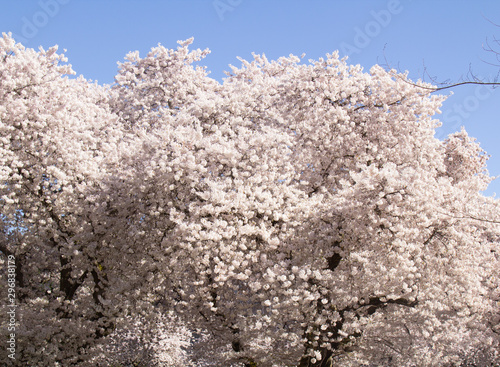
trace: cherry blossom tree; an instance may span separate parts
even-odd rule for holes
[[[102,193],[106,168],[116,157],[114,140],[122,139],[122,135],[117,134],[121,125],[107,107],[107,93],[104,88],[90,83],[82,78],[70,79],[63,76],[74,73],[55,47],[37,52],[15,43],[13,39],[4,35],[0,42],[1,58],[0,112],[1,126],[1,176],[2,234],[1,251],[5,254],[13,254],[16,259],[17,299],[19,303],[17,314],[19,324],[16,331],[18,360],[29,361],[29,365],[44,365],[56,363],[76,363],[81,359],[79,354],[105,333],[112,324],[113,305],[107,306],[104,294],[106,278],[99,260],[99,245],[104,235],[105,210],[94,192]]]
[[[439,142],[434,136],[440,106],[446,97],[430,95],[425,84],[375,65],[368,73],[333,54],[307,64],[293,55],[270,62],[261,54],[231,70],[222,84],[210,78],[204,67],[197,66],[209,50],[189,50],[192,39],[180,43],[176,51],[157,46],[143,58],[131,52],[120,65],[113,86],[102,86],[66,76],[74,73],[56,48],[35,52],[4,36],[0,43],[0,126],[2,259],[14,254],[17,262],[18,340],[17,360],[34,366],[52,364],[85,366],[136,363],[161,366],[360,366],[364,365],[425,366],[460,365],[464,357],[479,351],[493,362],[499,358],[500,213],[499,200],[480,194],[492,179],[486,170],[487,155],[464,129]]]

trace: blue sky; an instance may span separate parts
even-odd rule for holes
[[[169,48],[177,47],[176,41],[195,37],[193,48],[208,48],[213,52],[202,62],[211,72],[211,77],[221,81],[230,63],[239,66],[238,56],[251,60],[251,52],[264,53],[271,60],[291,53],[316,59],[337,50],[353,64],[360,64],[367,70],[374,64],[388,64],[403,71],[408,70],[413,79],[434,77],[437,82],[458,81],[466,78],[470,69],[478,76],[493,79],[500,69],[500,62],[482,48],[487,41],[500,36],[500,27],[491,23],[500,24],[500,1],[424,0],[300,0],[21,0],[3,0],[0,16],[0,32],[11,32],[26,46],[36,48],[41,44],[45,49],[57,43],[65,52],[76,73],[101,83],[112,83],[118,64],[129,51],[139,50],[142,56],[159,43]],[[452,89],[454,94],[443,105],[441,119],[443,126],[436,133],[441,138],[465,125],[470,135],[476,137],[491,157],[487,165],[491,175],[500,175],[500,88],[494,89],[476,86],[464,86]],[[491,184],[485,195],[500,194],[500,178]]]

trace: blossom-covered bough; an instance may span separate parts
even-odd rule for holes
[[[222,84],[208,77],[204,68],[196,65],[209,51],[188,51],[189,39],[172,51],[158,45],[144,59],[132,52],[120,66],[113,86],[102,86],[66,76],[74,73],[54,48],[34,52],[5,35],[0,41],[0,152],[1,256],[15,255],[17,267],[17,362],[37,366],[55,365],[102,366],[121,364],[183,366],[359,366],[363,365],[428,366],[455,365],[478,350],[494,362],[499,348],[499,253],[500,219],[499,200],[481,194],[491,180],[485,168],[486,154],[463,129],[440,142],[433,134],[440,121],[433,119],[444,99],[375,65],[367,74],[358,66],[350,66],[335,53],[306,64],[294,56],[271,61],[260,55],[230,72]]]

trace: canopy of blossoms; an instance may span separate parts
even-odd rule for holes
[[[492,179],[486,172],[486,154],[464,129],[441,141],[434,137],[443,96],[430,95],[426,84],[410,82],[406,75],[374,65],[368,73],[334,54],[306,63],[294,55],[269,62],[263,54],[232,68],[222,84],[208,77],[206,69],[197,64],[209,51],[189,50],[192,39],[180,43],[175,51],[158,45],[143,58],[131,52],[120,65],[113,86],[102,86],[77,77],[57,48],[29,50],[4,33],[0,41],[0,259],[5,265],[10,254],[16,258],[17,344],[16,361],[31,366],[102,366],[138,363],[145,366],[309,366],[341,365],[454,366],[478,351],[497,361],[500,342],[500,200],[480,194]],[[6,311],[2,313],[2,330],[6,330]],[[8,298],[2,285],[1,297]]]

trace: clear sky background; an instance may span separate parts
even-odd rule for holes
[[[408,70],[411,78],[430,80],[435,77],[436,82],[456,82],[469,79],[471,69],[477,77],[493,80],[500,70],[500,61],[483,48],[488,40],[493,45],[495,37],[500,38],[500,1],[420,0],[185,0],[2,0],[0,4],[0,32],[13,32],[16,39],[28,47],[37,48],[41,45],[46,48],[56,44],[67,50],[66,55],[77,73],[103,84],[113,83],[119,61],[130,51],[139,50],[142,56],[159,43],[169,48],[177,48],[176,41],[195,37],[193,48],[209,48],[212,52],[203,62],[216,80],[222,81],[229,64],[240,66],[237,56],[252,59],[251,52],[264,53],[270,59],[294,54],[316,59],[336,50],[343,56],[349,56],[349,62],[362,65],[367,72],[373,64],[388,64],[402,71]],[[500,90],[477,86],[463,86],[452,89],[453,93],[444,104],[440,118],[444,125],[435,134],[441,139],[465,126],[470,135],[476,137],[491,157],[487,165],[491,175],[500,175]],[[490,185],[485,195],[500,194],[500,178]]]

